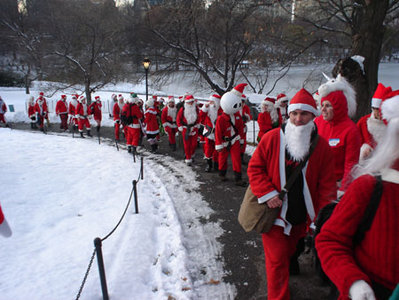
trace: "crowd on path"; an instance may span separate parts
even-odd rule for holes
[[[258,145],[248,165],[247,173],[251,190],[256,197],[259,205],[266,205],[270,208],[279,208],[279,213],[270,230],[262,232],[267,278],[268,299],[290,299],[288,283],[289,276],[300,273],[298,259],[305,236],[314,231],[314,223],[320,211],[330,203],[338,203],[315,239],[316,249],[324,271],[339,291],[339,299],[389,299],[399,281],[399,243],[398,239],[399,219],[399,138],[399,92],[379,83],[371,102],[372,111],[355,124],[351,119],[356,111],[356,95],[354,89],[340,74],[337,77],[320,86],[317,93],[313,95],[305,89],[300,89],[290,101],[283,92],[274,97],[268,96],[262,101],[257,121],[259,126]],[[132,92],[126,100],[121,94],[112,96],[115,142],[121,142],[121,135],[125,137],[128,152],[136,155],[145,138],[151,147],[151,152],[157,153],[159,139],[166,133],[171,151],[176,151],[177,138],[182,140],[186,164],[190,166],[200,143],[207,163],[205,172],[218,171],[221,181],[226,181],[227,161],[230,155],[236,186],[248,187],[242,176],[243,155],[246,148],[246,125],[252,118],[244,92],[246,84],[242,82],[223,95],[211,94],[208,101],[200,102],[191,94],[182,95],[177,102],[172,95],[164,99],[154,95],[145,102]],[[88,105],[85,96],[72,95],[69,104],[66,95],[62,95],[56,106],[55,112],[60,118],[62,131],[66,131],[70,125],[84,139],[84,128],[91,137],[90,117],[94,117],[97,133],[101,129],[102,108],[100,96],[96,96],[92,104]],[[376,186],[377,176],[382,178],[382,188],[370,227],[356,244],[352,242]],[[32,128],[38,127],[42,131],[49,114],[44,94],[40,93],[38,99],[30,98],[28,112]],[[8,108],[0,97],[0,122],[6,123],[4,116]],[[4,223],[4,217],[0,213],[0,221]]]

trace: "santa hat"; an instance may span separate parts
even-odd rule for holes
[[[172,96],[168,96],[167,103],[173,102],[174,104],[175,100],[173,96]]]
[[[95,96],[95,100],[98,101],[100,101],[100,96]]]
[[[385,98],[392,92],[392,88],[390,87],[386,87],[381,83],[379,83],[372,98],[371,103],[371,107],[374,108],[380,108],[381,103],[383,99],[387,99]]]
[[[247,98],[245,94],[242,94],[241,99],[242,101],[246,101]]]
[[[119,94],[117,99],[120,100],[124,100],[124,98],[122,94]],[[116,99],[116,94],[115,97]]]
[[[291,100],[289,104],[287,112],[288,114],[293,111],[299,109],[301,110],[310,112],[317,116],[319,115],[319,111],[317,109],[316,103],[311,93],[309,93],[306,89],[302,88],[301,90],[297,92],[293,98]]]
[[[61,95],[62,100],[63,99],[66,99],[67,97],[67,96],[63,94],[64,95]]]
[[[212,94],[209,98],[210,101],[214,101],[215,102],[220,103],[221,97],[220,95],[216,94]]]
[[[84,95],[80,95],[82,96],[79,96],[78,101],[81,102],[84,100],[86,100],[86,97]]]
[[[271,97],[267,97],[262,101],[261,105],[263,105],[274,106],[274,105],[276,101],[276,99]]]
[[[357,106],[356,101],[356,95],[355,91],[349,82],[339,74],[335,79],[332,79],[325,83],[320,86],[318,90],[321,98],[321,104],[323,101],[323,99],[331,93],[339,91],[342,91],[346,99],[348,108],[348,116],[351,117],[355,116]]]
[[[44,96],[44,92],[40,92],[39,95],[40,96]]]
[[[153,100],[157,100],[157,95],[153,95],[152,98]]]
[[[244,88],[248,85],[245,83],[241,83],[236,86],[230,91],[225,93],[221,98],[221,102],[220,104],[223,110],[226,114],[232,114],[240,110],[241,108],[241,99],[243,94]]]
[[[276,101],[278,104],[282,102],[288,102],[289,100],[287,96],[283,93],[281,93],[277,95]]]
[[[190,103],[195,101],[195,97],[194,99],[193,95],[186,95],[184,99],[185,103]]]
[[[1,206],[0,207],[0,234],[5,237],[10,237],[12,234],[12,232],[6,219],[3,213]]]
[[[76,95],[72,95],[71,97],[73,100],[77,100],[77,96]]]
[[[382,99],[381,107],[380,107],[383,119],[389,124],[390,121],[394,119],[398,119],[397,123],[398,123],[399,126],[399,90],[395,91],[392,91],[390,94],[386,95],[386,99]]]

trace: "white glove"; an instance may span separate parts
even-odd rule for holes
[[[376,300],[376,298],[372,289],[368,283],[363,280],[356,280],[351,286],[349,290],[349,297],[353,300]]]

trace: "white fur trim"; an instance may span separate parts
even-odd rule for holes
[[[381,142],[385,136],[386,134],[386,126],[382,120],[375,119],[373,112],[370,117],[367,120],[367,129],[372,136],[374,140],[375,140],[377,144]]]
[[[372,97],[371,106],[373,108],[379,108],[381,104],[382,100],[383,99],[373,98]]]
[[[356,99],[356,93],[354,89],[350,83],[343,77],[339,74],[336,78],[329,81],[321,85],[318,90],[321,98],[322,98],[335,91],[342,91],[346,98],[348,106],[348,113],[349,117],[353,117],[355,115],[357,106]]]
[[[288,107],[287,114],[288,114],[293,111],[299,109],[305,111],[311,112],[312,113],[316,116],[317,116],[321,113],[319,111],[312,106],[308,104],[298,103],[296,104],[290,104]]]
[[[279,195],[279,194],[276,190],[272,190],[274,191],[268,193],[268,194],[261,196],[263,197],[258,198],[258,203],[260,204],[264,203],[268,201],[274,197]]]
[[[399,95],[398,95],[384,101],[381,106],[382,117],[388,121],[388,124],[390,120],[394,118],[399,118]]]
[[[365,157],[365,152],[369,150],[373,150],[373,149],[369,144],[365,143],[361,146],[360,150],[359,161],[361,161],[367,158],[369,158],[367,157],[369,156]]]
[[[385,181],[397,184],[399,184],[399,171],[398,171],[394,169],[383,169],[380,173],[382,177],[382,180]]]

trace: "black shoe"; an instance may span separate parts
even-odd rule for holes
[[[177,147],[176,149],[176,144],[171,144],[171,147],[172,151],[176,151]]]
[[[128,153],[132,153],[132,146],[128,146],[127,149]]]
[[[215,171],[219,171],[219,167],[218,162],[213,162],[213,166]]]
[[[207,161],[207,165],[205,171],[205,172],[209,172],[208,173],[212,171],[212,167],[213,163],[212,164],[212,159],[206,159]]]
[[[219,177],[220,177],[222,182],[224,182],[228,180],[226,176],[226,172],[228,171],[225,170],[220,170],[219,173]]]
[[[239,172],[234,172],[235,176],[235,185],[238,186],[244,187],[247,186],[247,182],[243,181],[242,178],[242,174]]]
[[[80,131],[80,134],[81,138],[85,138],[82,131],[81,133]]]

